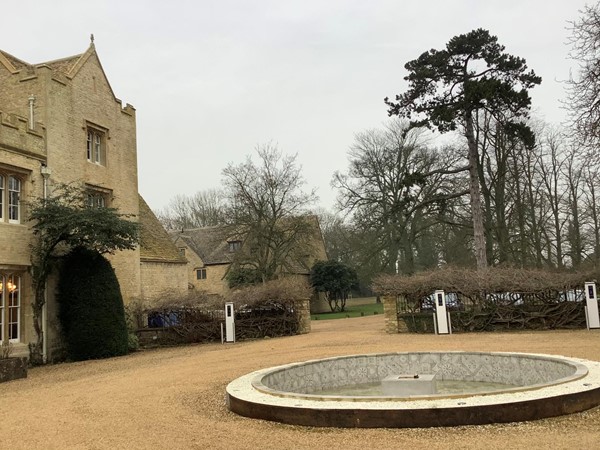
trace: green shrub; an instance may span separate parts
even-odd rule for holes
[[[236,268],[232,268],[228,273],[226,277],[230,289],[233,289],[242,287],[255,285],[261,282],[262,280],[257,270],[253,268],[243,267],[238,267]]]
[[[128,350],[128,335],[122,298],[118,281],[111,265],[102,255],[94,251],[82,248],[75,248],[65,257],[61,270],[58,288],[59,316],[67,346],[69,357],[74,360],[96,359],[126,354]]]
[[[128,351],[131,352],[139,350],[139,339],[136,333],[137,327],[136,318],[136,314],[135,310],[138,306],[136,301],[134,304],[131,304],[125,307],[125,317],[127,329],[128,337]]]

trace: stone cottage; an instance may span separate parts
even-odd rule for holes
[[[236,234],[231,228],[224,226],[216,226],[203,228],[185,229],[170,233],[173,241],[180,252],[188,261],[187,269],[188,281],[191,288],[202,290],[209,294],[214,294],[225,296],[229,291],[227,275],[235,260],[236,254],[245,245],[244,236]],[[312,239],[308,246],[306,243],[297,243],[307,250],[301,255],[288,263],[289,270],[281,275],[302,277],[308,281],[312,265],[317,261],[327,259],[325,246],[319,224],[316,216],[310,216],[306,218],[311,228]]]

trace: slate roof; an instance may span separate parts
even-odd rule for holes
[[[185,229],[172,235],[173,239],[179,238],[183,240],[189,248],[197,254],[201,258],[205,265],[226,264],[230,264],[233,260],[234,253],[229,251],[228,236],[228,231],[225,227],[216,226],[191,229]]]
[[[171,263],[187,263],[186,258],[180,254],[169,235],[143,198],[139,195],[139,213],[140,235],[140,259],[143,261],[166,262]]]
[[[229,242],[238,240],[243,242],[243,237],[236,237],[232,232],[231,228],[223,226],[216,226],[200,228],[186,229],[175,232],[171,232],[171,237],[174,241],[178,239],[183,240],[188,247],[200,257],[205,265],[228,264],[232,263],[234,258],[235,253],[229,251]],[[306,261],[302,260],[296,260],[288,261],[288,266],[291,273],[300,274],[306,274],[310,273],[310,267],[316,260],[327,259],[320,227],[316,216],[308,216],[306,218],[314,229],[314,248],[307,251],[311,254],[307,256]]]

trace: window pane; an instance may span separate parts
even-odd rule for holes
[[[101,138],[99,134],[95,134],[95,153],[94,157],[95,162],[100,163],[101,163]]]
[[[5,293],[6,277],[0,274],[0,340],[4,340],[4,318],[5,310],[4,305]]]
[[[96,130],[90,127],[87,132],[87,149],[86,147],[87,157],[88,161],[95,163],[104,165],[105,160],[104,141],[105,134],[101,131]]]
[[[87,159],[91,161],[92,157],[92,133],[89,131],[88,130],[87,137]]]
[[[20,337],[19,335],[20,321],[20,284],[21,280],[19,276],[9,276],[6,284],[8,296],[8,336],[9,340],[18,341]]]
[[[8,179],[8,190],[9,196],[8,200],[9,214],[9,221],[19,222],[19,203],[21,186],[21,182],[18,178],[10,176]]]
[[[4,206],[4,178],[1,174],[0,177],[0,218],[1,220],[4,216],[3,215]]]

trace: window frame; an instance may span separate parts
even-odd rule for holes
[[[102,193],[95,191],[88,191],[87,196],[87,206],[91,208],[101,208],[106,207],[107,202],[106,195]]]
[[[197,268],[195,269],[196,273],[196,280],[206,280],[207,278],[207,272],[206,268]]]
[[[23,205],[21,200],[24,194],[26,174],[12,170],[0,167],[0,223],[17,224],[21,224],[23,215]]]
[[[242,241],[240,240],[230,240],[232,241],[228,241],[228,246],[230,254],[231,253],[233,253],[241,249],[242,243]]]
[[[113,190],[94,185],[87,184],[85,185],[86,205],[88,207],[93,208],[110,207],[113,199]]]
[[[17,343],[21,342],[22,308],[21,310],[22,302],[21,294],[22,288],[22,276],[17,273],[0,273],[0,341],[8,340],[11,343]],[[15,286],[13,290],[9,292],[9,285]],[[14,326],[15,333],[12,332]],[[13,318],[13,311],[15,311]]]
[[[7,177],[6,195],[7,193],[7,213],[8,223],[17,224],[21,223],[21,199],[22,187],[23,183],[20,177],[12,174]],[[15,181],[17,189],[13,189],[11,185],[11,181]],[[16,218],[13,218],[13,208],[17,209],[16,210]],[[13,193],[16,197],[16,205],[13,201]]]
[[[85,128],[86,130],[86,155],[87,161],[93,164],[106,167],[107,155],[107,144],[108,134],[107,130],[100,127],[94,126],[88,123]]]
[[[5,189],[4,184],[4,180],[8,178],[2,173],[0,173],[0,222],[4,222],[4,204],[5,206],[4,197]]]

